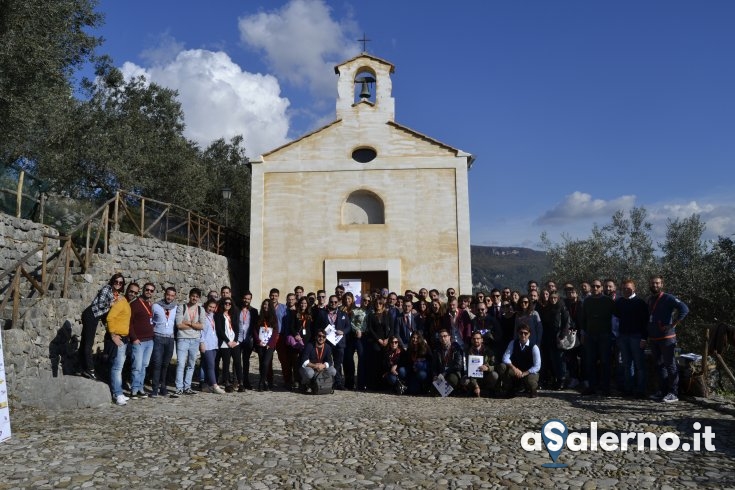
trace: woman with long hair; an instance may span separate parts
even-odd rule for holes
[[[110,279],[107,284],[100,289],[91,304],[82,313],[82,329],[79,350],[79,365],[82,376],[92,379],[96,379],[95,368],[92,352],[98,324],[100,320],[104,321],[114,302],[121,300],[126,300],[123,293],[125,286],[125,281],[123,275],[119,273],[115,273]]]
[[[271,306],[271,302],[269,298],[262,302],[257,325],[254,334],[259,357],[259,382],[258,391],[270,390],[271,386],[267,381],[267,377],[272,365],[273,354],[277,344],[279,335],[276,315],[274,310]]]
[[[439,344],[439,333],[443,327],[442,326],[443,308],[441,302],[437,299],[431,302],[430,304],[426,322],[426,334],[431,344],[432,348],[436,348]]]
[[[534,310],[529,298],[527,295],[521,295],[519,302],[519,309],[515,316],[515,327],[516,331],[513,338],[517,338],[517,330],[520,325],[527,325],[530,330],[530,340],[532,344],[539,345],[539,349],[541,349],[540,343],[542,339],[543,328],[539,314]]]
[[[292,389],[299,389],[300,370],[299,358],[304,349],[305,345],[312,341],[314,325],[312,317],[312,311],[306,296],[302,296],[297,302],[295,311],[288,311],[287,317],[284,320],[286,327],[286,331],[288,335],[287,342],[292,360]]]
[[[388,345],[388,338],[390,337],[392,329],[392,322],[390,313],[386,306],[386,298],[381,295],[377,299],[374,305],[376,309],[367,316],[366,327],[364,334],[366,338],[366,352],[364,354],[367,360],[366,381],[368,388],[375,389],[380,389],[381,383],[381,369],[383,353]]]
[[[513,290],[511,293],[511,297],[510,302],[514,310],[517,311],[521,308],[520,303],[521,293],[517,290]],[[515,339],[515,335],[513,338]]]
[[[428,302],[420,300],[416,304],[416,309],[417,313],[415,317],[415,324],[416,328],[422,335],[425,339],[428,335],[428,328],[429,306],[430,306]]]
[[[208,386],[205,390],[204,386],[202,391],[208,391],[219,394],[224,394],[225,392],[217,383],[217,379],[215,370],[216,354],[218,350],[218,340],[214,316],[217,306],[217,302],[213,299],[208,299],[205,304],[205,322],[201,332],[199,349],[200,349],[202,369],[204,373],[204,380]]]
[[[233,302],[232,298],[226,297],[220,300],[217,312],[214,316],[220,356],[222,360],[222,368],[221,379],[223,379],[225,384],[225,391],[229,393],[242,386],[242,370],[239,341],[237,341],[239,334],[239,315],[233,309]],[[233,360],[235,376],[237,386],[233,388],[230,379],[230,361]]]
[[[386,347],[383,356],[382,377],[386,385],[397,394],[403,394],[406,389],[404,382],[401,378],[401,374],[399,370],[404,352],[401,346],[399,338],[395,336],[390,336]]]
[[[408,347],[404,354],[404,358],[399,372],[401,376],[406,382],[409,394],[419,394],[425,392],[427,382],[431,377],[431,353],[428,344],[422,334],[418,331],[414,331],[411,336]]]
[[[358,360],[357,369],[357,389],[362,390],[365,386],[365,375],[363,334],[365,329],[365,322],[366,312],[360,307],[356,306],[354,297],[351,292],[346,292],[342,298],[343,305],[341,310],[348,315],[351,322],[352,330],[348,335],[344,357],[343,364],[345,379],[345,387],[352,390],[355,386],[355,361],[354,357],[356,353]],[[364,294],[363,299],[368,297]]]

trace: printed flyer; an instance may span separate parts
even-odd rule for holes
[[[5,375],[3,351],[2,334],[0,330],[0,442],[3,442],[11,437],[10,418],[10,412],[8,402],[7,384]]]

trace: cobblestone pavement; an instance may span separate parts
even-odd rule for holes
[[[583,398],[573,392],[543,392],[539,398],[491,399],[416,397],[399,397],[387,394],[344,392],[323,396],[302,395],[285,391],[250,392],[219,395],[201,393],[176,399],[165,398],[129,401],[127,406],[79,410],[67,413],[25,409],[12,412],[13,439],[0,444],[0,489],[23,488],[436,488],[550,487],[561,488],[675,488],[690,487],[735,488],[735,417],[685,402],[667,404],[618,398]],[[650,431],[659,435],[671,431],[691,443],[694,422],[713,427],[715,452],[674,451],[574,452],[565,449],[558,460],[569,467],[555,470],[540,466],[551,461],[546,451],[526,452],[521,447],[521,436],[528,431],[538,431],[548,418],[562,419],[571,431],[588,432],[592,421],[598,422],[598,432]]]

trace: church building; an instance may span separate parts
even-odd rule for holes
[[[270,288],[279,288],[283,296],[299,284],[307,291],[325,289],[329,295],[340,282],[347,282],[356,292],[387,288],[400,294],[407,289],[456,288],[459,294],[471,294],[470,231],[468,189],[468,171],[474,160],[472,155],[397,123],[392,88],[393,64],[365,52],[335,67],[338,92],[335,121],[252,160],[250,286],[255,300],[267,297]]]

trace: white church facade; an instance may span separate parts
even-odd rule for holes
[[[394,122],[395,102],[391,95],[394,66],[385,60],[363,53],[335,67],[338,78],[336,120],[326,126],[271,151],[252,161],[250,287],[255,299],[266,298],[271,287],[279,288],[283,294],[299,284],[309,291],[324,289],[330,294],[341,281],[350,280],[364,291],[383,287],[401,293],[406,289],[454,287],[461,294],[471,294],[470,233],[468,191],[468,171],[474,156]]]

